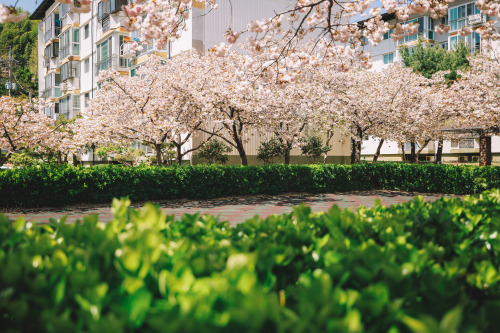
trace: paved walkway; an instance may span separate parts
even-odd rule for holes
[[[217,216],[234,224],[242,222],[258,214],[262,218],[275,214],[291,213],[294,206],[304,203],[312,208],[314,212],[326,211],[335,204],[342,208],[354,208],[360,206],[373,207],[376,199],[380,199],[384,205],[390,205],[408,201],[420,194],[389,191],[372,191],[368,192],[356,192],[337,194],[294,194],[275,196],[268,196],[262,195],[231,198],[227,198],[199,201],[190,201],[186,200],[162,202],[157,202],[166,214],[174,214],[178,217],[186,213],[193,214],[197,212]],[[109,205],[101,205],[85,206],[81,205],[61,208],[49,208],[22,210],[11,210],[6,213],[12,220],[24,215],[27,221],[47,223],[50,217],[58,219],[68,214],[67,223],[75,222],[83,216],[91,214],[98,214],[101,222],[109,222],[112,218]],[[433,201],[441,197],[441,195],[423,194],[425,200]],[[141,208],[142,204],[132,205]],[[0,213],[5,211],[0,208]]]

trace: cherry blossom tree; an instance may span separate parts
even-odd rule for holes
[[[40,113],[41,104],[36,100],[32,103],[25,101],[20,101],[10,97],[4,96],[0,98],[0,149],[8,151],[4,156],[0,156],[0,165],[7,161],[10,155],[15,151],[28,148],[34,151],[46,151],[51,145],[52,135],[54,131],[54,121],[45,115]]]
[[[181,87],[179,74],[181,59],[166,62],[158,57],[152,57],[138,69],[134,77],[124,76],[110,70],[99,77],[102,81],[101,88],[94,99],[90,101],[89,107],[83,114],[83,119],[78,122],[79,128],[77,138],[81,145],[101,144],[108,145],[126,145],[136,141],[153,146],[156,152],[157,165],[162,164],[163,158],[162,150],[166,142],[171,141],[177,143],[179,149],[201,124],[201,114],[192,100],[193,96]],[[182,159],[183,153],[177,155]]]
[[[252,75],[252,65],[247,58],[239,54],[232,52],[223,58],[217,56],[216,52],[209,52],[200,56],[198,64],[198,85],[201,89],[195,90],[197,94],[204,113],[208,115],[209,122],[201,131],[209,135],[218,137],[237,150],[242,164],[249,165],[245,148],[245,142],[249,139],[251,131],[262,127],[266,116],[264,112],[265,106],[261,98],[265,93],[265,88],[257,83],[251,84],[247,77]]]
[[[498,52],[469,58],[470,68],[459,73],[461,77],[447,90],[447,94],[441,96],[446,100],[448,109],[452,112],[458,112],[459,116],[454,125],[457,132],[464,131],[471,133],[478,133],[480,137],[480,165],[491,165],[492,158],[491,153],[491,135],[500,132],[500,60]]]

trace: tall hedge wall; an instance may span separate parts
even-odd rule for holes
[[[451,165],[419,165],[388,163],[374,164],[342,165],[295,165],[241,166],[140,167],[136,168],[117,166],[93,167],[89,168],[66,166],[44,166],[0,171],[0,207],[21,207],[58,206],[77,203],[110,203],[113,198],[128,196],[134,201],[161,200],[181,198],[199,199],[238,195],[257,194],[276,194],[290,192],[300,192],[319,193],[378,189],[411,191],[431,193],[466,194],[473,193],[484,188],[500,188],[500,167],[457,166]]]

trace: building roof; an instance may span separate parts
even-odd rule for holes
[[[43,0],[37,8],[30,17],[31,20],[40,20],[44,18],[45,16],[46,11],[50,8],[55,1],[56,0]]]

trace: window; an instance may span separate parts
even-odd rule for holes
[[[467,17],[476,14],[480,14],[480,12],[477,8],[474,3],[469,3],[463,5],[452,8],[449,9],[450,31],[455,31],[461,29],[467,25]]]
[[[392,38],[391,37],[392,32],[393,34],[393,29],[390,29],[389,31],[384,34],[383,38],[384,40]]]
[[[58,57],[59,53],[59,42],[54,42],[52,43],[44,49],[44,58],[47,59]]]
[[[394,61],[394,53],[388,53],[390,54],[385,54],[384,57],[384,65],[392,64]]]
[[[70,78],[78,77],[79,73],[78,68],[79,70],[78,62],[73,61],[69,61],[61,66],[60,71],[61,76],[61,80],[64,81]]]
[[[80,96],[78,95],[74,95],[72,96],[73,102],[73,115],[75,115],[80,112]]]
[[[89,24],[88,24],[84,26],[84,39],[88,39],[89,37]]]
[[[108,39],[104,41],[100,44],[98,44],[97,49],[97,55],[96,74],[97,74],[101,71],[106,70],[110,68],[112,64],[111,60],[112,58],[112,40],[113,39],[109,38]]]
[[[102,20],[109,15],[121,10],[122,6],[123,5],[127,5],[129,1],[127,0],[108,0],[106,1],[102,1],[98,3],[98,20],[100,21]]]
[[[79,29],[68,29],[61,34],[60,41],[59,55],[62,60],[69,56],[79,55]]]
[[[90,100],[90,95],[89,93],[85,93],[84,98],[84,104],[85,108],[88,108],[89,98]]]
[[[420,17],[420,18],[408,21],[406,23],[410,24],[414,23],[413,24],[419,23],[418,32],[412,35],[405,35],[404,42],[406,43],[414,41],[417,41],[420,35],[421,36],[423,34],[424,30],[424,17]]]
[[[71,96],[67,96],[67,97],[61,99],[60,102],[60,111],[61,115],[68,119],[70,118],[70,106],[71,108],[70,102]]]
[[[448,42],[444,42],[439,45],[443,48],[443,49],[448,50]]]
[[[88,58],[84,60],[84,73],[88,73],[89,71],[90,63],[89,58]]]
[[[60,16],[61,18],[65,16],[69,11],[70,10],[70,6],[67,4],[61,4],[60,7]]]

